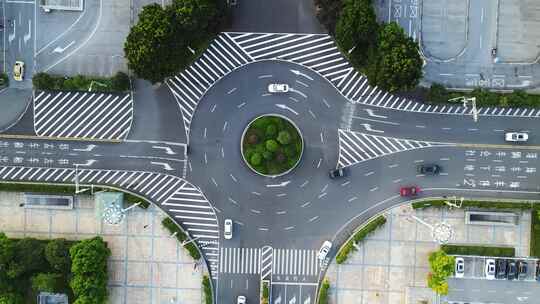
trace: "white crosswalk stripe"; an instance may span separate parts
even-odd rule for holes
[[[304,249],[274,249],[273,254],[272,275],[286,275],[309,276],[317,276],[319,271],[319,261],[317,257],[317,251]]]
[[[379,136],[357,132],[338,129],[339,139],[339,154],[338,167],[347,167],[367,160],[395,153],[411,150],[432,147],[452,146],[454,144],[448,143],[434,142],[411,140],[383,136]]]
[[[34,110],[34,127],[36,134],[40,136],[63,137],[73,137],[99,139],[125,139],[129,132],[133,118],[133,99],[131,93],[114,94],[110,93],[82,92],[57,92],[35,91],[33,100]]]
[[[273,249],[268,246],[261,248],[232,248],[222,247],[220,254],[220,273],[239,274],[260,274],[262,279],[274,275],[317,276],[319,271],[319,261],[317,258],[317,251],[305,249]]]
[[[128,190],[133,193],[143,196],[156,204],[181,225],[197,243],[208,261],[212,277],[216,279],[218,274],[219,238],[219,227],[215,211],[203,194],[195,186],[180,178],[169,175],[157,173],[137,171],[78,169],[78,179],[81,184],[103,185],[112,186]],[[74,168],[49,168],[0,166],[0,180],[67,183],[73,184],[76,173]]]

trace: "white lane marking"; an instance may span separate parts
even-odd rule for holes
[[[307,95],[301,91],[297,90],[293,88],[290,88],[290,91],[296,93],[305,98],[307,98]]]
[[[416,125],[417,128],[426,128],[426,126],[424,125]]]
[[[277,211],[276,213],[277,215],[281,215],[286,214],[286,211]]]
[[[378,190],[378,187],[373,187],[375,188],[372,188],[368,191],[372,192]]]
[[[260,96],[265,97],[273,95],[269,93],[264,93]]]
[[[314,113],[313,113],[311,109],[308,110],[308,111],[313,118],[316,119],[316,117]]]
[[[476,128],[470,128],[466,130],[470,131],[478,131],[478,129]]]
[[[347,181],[343,183],[342,182],[341,186],[345,186],[351,183],[349,182],[351,181]]]
[[[369,131],[377,133],[384,133],[384,131],[380,130],[372,129],[370,124],[364,123],[365,124],[360,124],[367,130],[365,131]]]
[[[295,228],[295,226],[290,226],[283,229],[286,231],[291,230]]]
[[[269,229],[268,228],[260,227],[257,229],[260,231],[269,231]]]
[[[305,203],[300,206],[303,208],[304,208],[310,205],[312,203],[308,201],[308,202]]]
[[[294,74],[298,76],[302,76],[309,80],[313,81],[313,78],[304,73],[301,72],[297,70],[291,70],[293,69],[289,70]]]
[[[251,193],[258,196],[260,196],[262,195],[258,192],[256,192],[252,191]]]
[[[276,184],[268,184],[265,186],[269,188],[278,187],[284,187],[291,183],[291,181],[289,180],[287,181],[286,181]]]
[[[212,114],[215,110],[217,106],[217,104],[214,104],[211,109],[210,111]]]
[[[388,166],[390,168],[394,168],[400,166],[397,164],[393,164]]]
[[[223,132],[225,132],[228,125],[228,121],[225,121],[223,127]]]
[[[235,91],[236,91],[237,88],[235,87],[236,88],[232,88],[229,92],[228,90],[227,95],[229,95],[233,93]]]
[[[239,108],[243,107],[246,103],[247,102],[244,102],[240,103],[238,106],[237,104],[237,108]]]
[[[299,188],[302,188],[308,184],[310,182],[307,180],[299,186],[301,187]]]
[[[207,136],[207,128],[205,127],[204,129],[203,138],[205,138],[206,140]]]
[[[98,146],[91,144],[89,145],[87,145],[87,147],[83,149],[73,149],[73,151],[82,151],[89,152],[91,151],[96,147]]]
[[[216,187],[218,187],[218,185],[216,181],[213,177],[211,177],[211,181],[213,182]]]
[[[276,195],[278,197],[282,197],[288,195],[285,193],[281,193]]]
[[[295,81],[295,82],[300,84],[306,87],[306,88],[310,86],[309,85],[298,80]]]
[[[168,163],[160,162],[151,162],[151,164],[161,166],[163,166],[165,170],[170,171],[174,170]]]
[[[320,216],[315,216],[316,217],[312,217],[310,220],[309,218],[309,222],[312,222],[318,219],[319,217]]]
[[[322,158],[320,158],[317,165],[317,169],[320,168],[322,162]]]
[[[394,182],[392,183],[398,183],[402,181],[402,179],[397,179],[392,181]]]
[[[366,176],[366,177],[371,175],[375,173],[372,171],[370,172],[369,172],[363,175],[365,176]]]
[[[256,214],[261,214],[261,211],[259,210],[254,209],[250,209],[250,211]]]
[[[157,149],[161,149],[165,150],[166,154],[170,155],[174,155],[178,154],[174,152],[170,147],[160,146],[152,146],[152,148]],[[206,132],[206,129],[205,130]]]
[[[324,144],[323,132],[321,132],[320,135],[321,143]]]
[[[233,203],[233,204],[238,206],[240,204],[236,203],[238,202],[236,201],[230,197],[228,199],[229,202]]]
[[[324,104],[325,104],[327,108],[330,108],[330,106],[327,101],[323,98],[322,100]]]
[[[449,158],[440,158],[441,161],[448,161],[451,159]]]
[[[273,77],[271,74],[269,75],[262,75],[258,76],[258,79],[269,78]]]
[[[69,44],[62,48],[63,47],[56,47],[53,51],[53,53],[63,53],[63,52],[74,44],[75,44],[75,41],[70,42]]]
[[[235,182],[237,182],[237,180],[233,174],[230,174],[231,179]]]
[[[357,199],[357,198],[358,197],[354,196],[348,199],[348,201],[349,203]]]
[[[73,164],[76,166],[90,166],[96,162],[97,162],[97,160],[91,159],[89,161],[88,159],[85,163],[81,164]],[[166,164],[170,169],[171,170],[173,170],[168,164],[164,163],[156,163],[152,162],[152,164]],[[167,167],[164,169],[168,170]]]
[[[378,118],[386,119],[387,117],[388,116],[374,114],[374,111],[371,109],[365,109],[365,110],[368,114],[370,116]]]
[[[275,104],[275,106],[284,110],[287,110],[296,115],[300,114],[294,110],[286,105],[284,104]]]
[[[320,193],[322,194],[318,195],[319,200],[320,199],[327,195],[327,193]]]
[[[451,130],[452,128],[447,127],[443,127],[442,130]]]
[[[293,97],[288,97],[289,99],[297,103],[299,102],[299,100]]]
[[[420,163],[424,161],[425,160],[415,160],[414,163]]]
[[[451,73],[441,73],[438,75],[443,76],[452,76],[455,74]]]
[[[367,118],[356,116],[352,116],[353,119],[357,119],[369,121],[374,122],[385,124],[394,125],[400,125],[399,123],[393,122],[384,121],[373,119]]]

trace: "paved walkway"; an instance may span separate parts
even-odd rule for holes
[[[405,207],[396,207],[388,212],[386,225],[377,231],[361,244],[359,250],[350,255],[346,263],[338,265],[333,261],[328,270],[327,277],[331,284],[330,303],[349,304],[383,304],[419,303],[420,300],[426,300],[430,303],[435,303],[435,294],[427,287],[426,278],[429,271],[428,254],[438,249],[438,245],[432,240],[430,229],[415,221],[409,216]],[[450,243],[463,243],[515,246],[517,256],[527,256],[529,252],[530,222],[530,213],[522,213],[519,226],[512,227],[465,225],[464,210],[455,210],[451,211],[433,208],[422,211],[412,213],[418,217],[429,223],[436,223],[442,220],[452,225],[455,230],[455,239]]]
[[[153,207],[146,210],[135,208],[129,211],[123,223],[119,226],[104,225],[97,217],[92,196],[78,196],[73,210],[26,209],[18,206],[24,201],[22,193],[12,193],[0,192],[0,230],[12,237],[32,237],[44,239],[52,238],[81,239],[89,238],[95,235],[101,235],[107,243],[112,252],[109,262],[109,303],[114,304],[149,304],[200,304],[202,300],[201,288],[202,274],[201,266],[194,269],[194,261],[179,245],[176,239],[170,237],[168,232],[162,228],[161,221],[165,214]]]

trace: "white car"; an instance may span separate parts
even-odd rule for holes
[[[288,84],[280,84],[274,83],[268,85],[268,92],[273,93],[287,93],[289,90],[289,88]]]
[[[24,62],[20,61],[16,61],[14,65],[13,72],[13,76],[14,80],[18,81],[22,81],[24,78]]]
[[[238,296],[237,299],[237,304],[246,304],[246,297],[241,295],[242,296]]]
[[[486,260],[485,269],[485,273],[486,279],[491,280],[495,279],[495,274],[496,270],[495,261],[494,259],[488,259]]]
[[[233,223],[231,219],[226,219],[224,222],[224,238],[228,240],[232,238],[233,230]]]
[[[528,134],[523,132],[509,132],[505,133],[505,140],[509,142],[526,142],[528,139]]]
[[[455,261],[455,276],[456,278],[460,278],[464,277],[464,259],[462,258],[456,258]]]
[[[320,260],[324,260],[331,249],[332,247],[332,243],[329,241],[325,241],[322,245],[318,253],[318,259]]]

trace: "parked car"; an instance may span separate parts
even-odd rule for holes
[[[518,261],[517,263],[518,275],[518,279],[520,280],[524,280],[527,276],[528,266],[527,262],[523,261]]]
[[[496,278],[499,279],[505,279],[507,274],[507,260],[503,259],[497,259],[496,262]]]
[[[348,174],[348,172],[346,168],[337,168],[339,169],[334,169],[329,171],[329,177],[332,179],[334,179],[347,176]]]
[[[536,266],[535,277],[536,281],[539,281],[540,283],[540,260],[536,261]]]
[[[324,260],[331,249],[332,247],[332,243],[329,241],[325,241],[322,245],[318,253],[318,259],[320,260]]]
[[[423,165],[418,165],[417,170],[419,174],[432,175],[437,175],[440,173],[441,169],[442,168],[438,165],[434,164],[421,164]]]
[[[400,188],[400,195],[403,197],[407,197],[414,196],[418,195],[418,194],[421,190],[419,187],[415,186],[405,186]]]
[[[289,87],[288,84],[281,84],[273,83],[268,85],[268,92],[273,93],[286,93],[289,91]]]
[[[13,72],[13,76],[14,80],[18,81],[22,81],[24,78],[24,62],[20,61],[16,61],[14,65]]]
[[[528,139],[528,134],[524,132],[509,132],[505,133],[505,140],[508,142],[526,142]]]
[[[495,260],[493,259],[487,259],[485,263],[485,275],[486,279],[490,280],[495,279],[495,268],[496,270],[495,264]]]
[[[237,304],[246,304],[246,297],[242,295],[241,295],[237,297]]]
[[[455,259],[455,277],[458,278],[462,278],[464,275],[464,259],[459,257]]]
[[[224,224],[224,238],[228,240],[231,239],[232,239],[233,231],[233,223],[231,219],[225,219]]]
[[[507,278],[508,280],[512,280],[516,279],[517,275],[517,270],[516,263],[513,261],[509,261],[508,263],[507,274]]]

